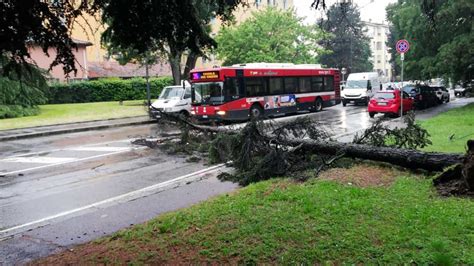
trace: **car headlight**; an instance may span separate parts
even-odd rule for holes
[[[217,111],[216,114],[219,115],[224,116],[226,113],[226,111],[220,110],[221,111]]]

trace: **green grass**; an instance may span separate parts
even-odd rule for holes
[[[214,262],[284,264],[313,264],[318,263],[341,264],[459,264],[474,265],[474,202],[468,199],[450,198],[438,198],[433,190],[431,180],[410,176],[398,178],[391,187],[361,188],[329,181],[313,180],[302,184],[280,179],[262,182],[248,186],[231,195],[225,195],[190,208],[163,215],[144,224],[119,232],[112,236],[75,249],[75,257],[69,262],[78,263],[128,262],[132,264],[183,263]],[[65,258],[58,257],[58,262]]]
[[[76,122],[88,121],[106,119],[128,117],[146,115],[146,111],[141,100],[127,101],[121,105],[117,102],[101,102],[91,103],[69,104],[40,105],[40,114],[36,116],[23,117],[19,118],[5,119],[0,119],[0,130],[1,130],[49,125]]]
[[[425,121],[421,121],[421,125],[430,132],[432,144],[423,150],[432,151],[456,153],[464,153],[467,140],[474,139],[474,104],[470,104],[460,108],[453,109]],[[448,139],[454,134],[454,138],[452,140]]]

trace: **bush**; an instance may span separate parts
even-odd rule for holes
[[[56,84],[50,85],[47,97],[49,103],[53,104],[66,103],[81,103],[90,102],[113,101],[136,100],[146,99],[146,81],[142,78],[136,78],[125,80],[117,78],[98,79],[97,80],[76,82],[68,84]],[[161,92],[162,88],[173,84],[172,78],[167,77],[163,77],[161,78],[154,78],[150,79],[151,98],[157,98]]]
[[[39,108],[35,106],[31,107],[24,107],[20,105],[0,105],[0,119],[11,118],[19,117],[36,115],[39,114]]]
[[[46,103],[47,99],[46,100],[44,91],[47,90],[47,83],[43,76],[41,71],[34,67],[30,67],[29,69],[23,69],[21,76],[15,73],[12,73],[7,76],[0,76],[0,119],[36,115],[39,113],[39,109],[37,105]]]

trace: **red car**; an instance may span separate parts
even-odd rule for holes
[[[396,90],[392,91],[382,91],[375,93],[369,102],[368,108],[369,116],[373,118],[375,114],[380,113],[392,114],[396,116],[400,116],[401,104],[400,90]],[[405,113],[410,110],[414,110],[414,100],[405,92],[403,92],[404,97],[403,98],[403,112]]]

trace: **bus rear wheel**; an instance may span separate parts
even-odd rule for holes
[[[323,108],[323,100],[322,102],[321,98],[317,98],[314,105],[314,110],[317,112],[321,111]]]
[[[263,109],[258,105],[256,104],[252,106],[250,110],[250,118],[253,119],[259,119],[263,117]]]

